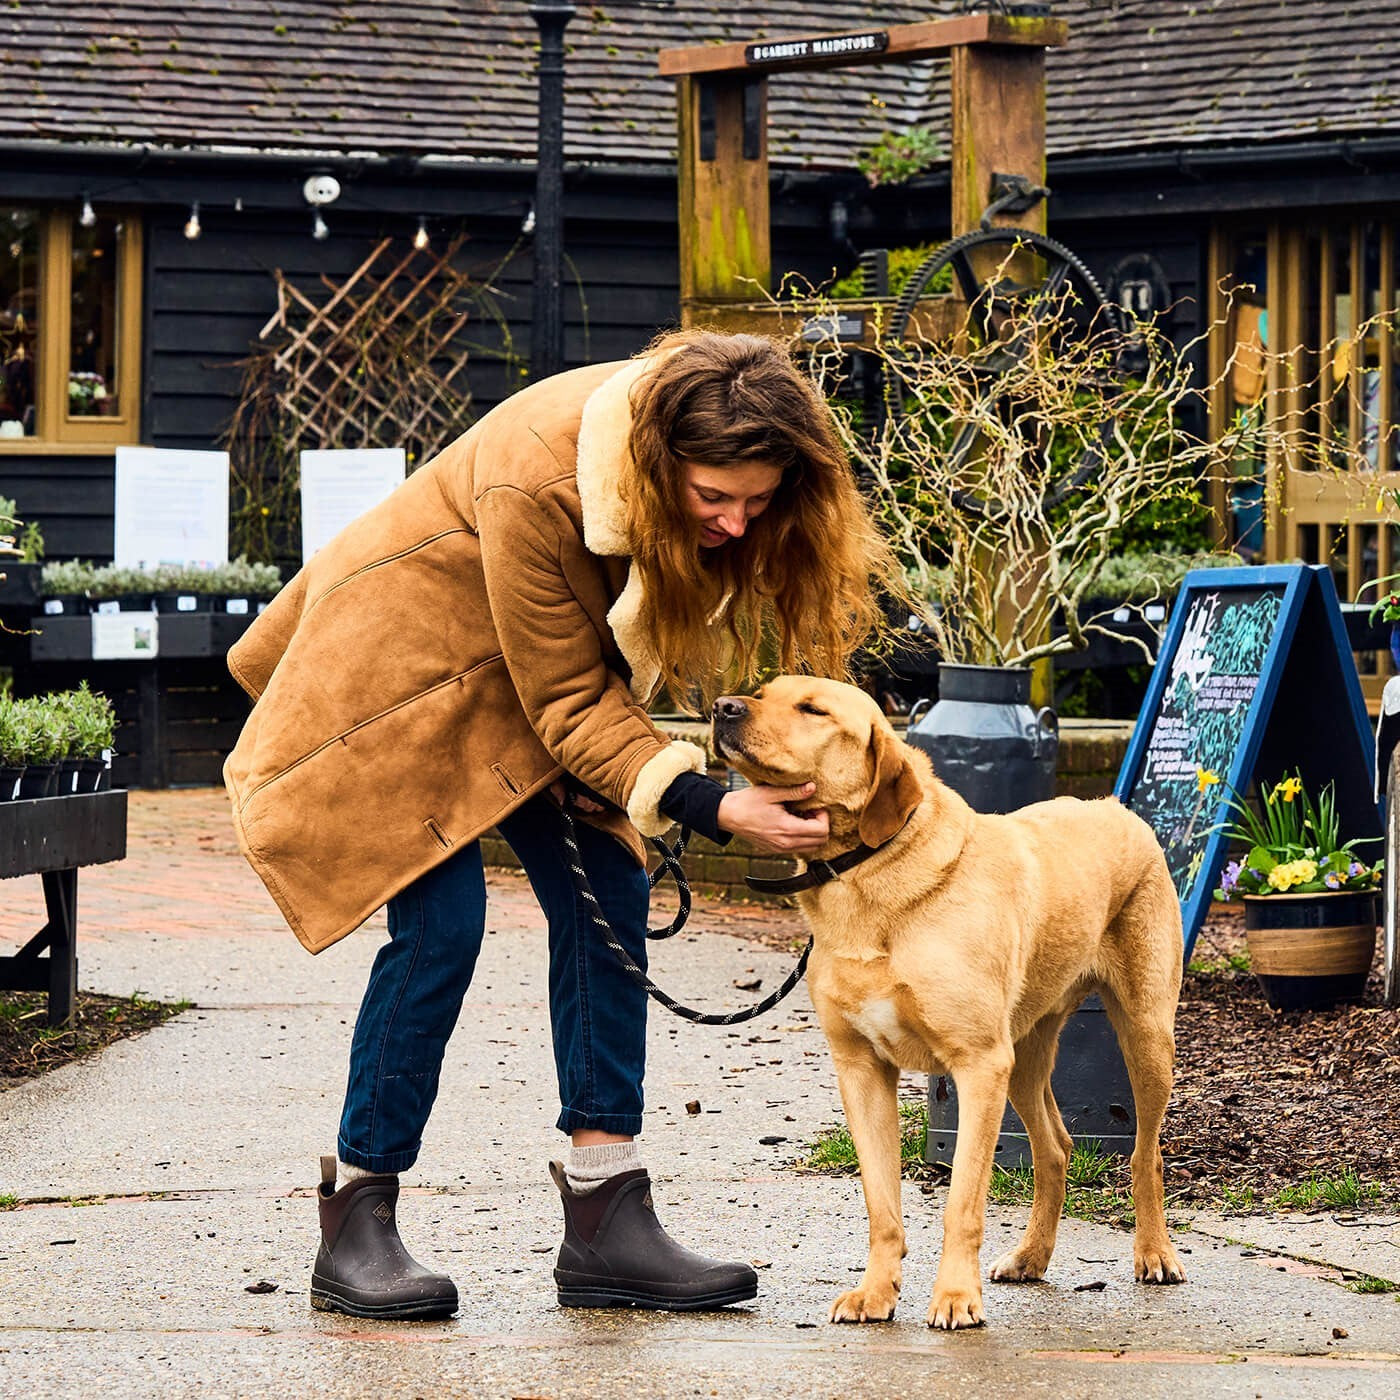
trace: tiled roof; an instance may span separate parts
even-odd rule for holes
[[[74,3],[70,0],[7,0],[0,13],[0,140],[370,153],[496,160],[531,159],[535,145],[535,28],[523,0],[306,0]],[[1050,52],[1048,136],[1051,155],[1399,130],[1400,5],[1372,0],[1063,0],[1054,10],[1070,22],[1071,44]],[[956,11],[956,0],[790,0],[781,6],[712,6],[711,0],[678,0],[670,11],[584,1],[567,31],[566,147],[570,161],[660,163],[674,159],[674,86],[655,74],[659,48],[902,23]],[[774,165],[843,166],[886,129],[920,121],[947,129],[946,61],[774,76],[770,91],[770,149]]]

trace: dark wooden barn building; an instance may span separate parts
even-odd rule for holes
[[[20,0],[0,18],[0,490],[43,525],[49,556],[110,557],[114,445],[215,446],[239,397],[240,361],[277,307],[276,270],[304,288],[343,283],[385,237],[404,249],[422,224],[434,248],[465,235],[456,263],[489,288],[499,320],[475,304],[468,417],[507,395],[529,362],[536,28],[522,0],[288,1],[269,7]],[[1395,306],[1400,197],[1400,11],[1354,0],[1060,0],[1071,39],[1047,54],[1049,229],[1114,287],[1130,280],[1168,306],[1183,337],[1207,324],[1214,283],[1232,272],[1257,284],[1277,335],[1334,334],[1364,312]],[[655,71],[660,48],[908,22],[960,11],[962,4],[817,0],[719,10],[693,0],[653,9],[583,3],[566,31],[566,357],[571,363],[628,355],[678,315],[674,86]],[[948,233],[947,63],[931,61],[774,78],[769,113],[774,265],[821,281],[869,246],[935,241]],[[1269,522],[1271,556],[1331,554],[1356,573],[1376,548],[1347,530],[1333,505]],[[945,137],[945,159],[909,182],[871,189],[855,161],[884,132],[920,125]],[[1390,342],[1357,368],[1348,429],[1387,444],[1400,394]],[[333,174],[341,193],[325,207],[306,202],[306,181]]]

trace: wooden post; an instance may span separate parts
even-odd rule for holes
[[[951,173],[951,233],[955,237],[979,228],[984,210],[993,200],[996,175],[1023,175],[1035,185],[1045,184],[1045,69],[1043,48],[974,42],[951,50],[952,140]],[[1044,277],[1040,260],[1025,252],[1007,260],[1005,250],[994,248],[970,257],[978,277],[985,281],[1008,273],[1029,284]],[[1037,708],[1053,704],[1053,662],[1049,658],[1031,664],[1031,704]],[[1018,227],[1042,233],[1046,230],[1046,204],[1043,199],[1024,212],[997,214],[994,227]],[[1006,601],[1004,624],[1018,610],[1019,598]],[[992,570],[1004,566],[989,557],[984,566]]]
[[[951,52],[952,121],[951,195],[951,231],[954,238],[978,227],[984,210],[990,202],[994,174],[1020,174],[1039,186],[1045,183],[1045,67],[1043,47],[992,43],[975,43],[954,47]],[[1046,228],[1046,205],[1042,200],[1025,213],[997,215],[996,225],[1020,227],[1043,233]]]
[[[678,148],[681,308],[683,325],[693,324],[697,303],[757,299],[770,289],[771,267],[767,137],[767,79],[759,74],[685,74],[678,78]]]

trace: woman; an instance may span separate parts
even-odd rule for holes
[[[230,669],[257,702],[225,770],[241,846],[300,939],[314,953],[350,932],[387,901],[390,941],[380,949],[356,1025],[336,1159],[322,1158],[321,1245],[313,1275],[313,1305],[364,1316],[430,1317],[456,1309],[456,1287],[411,1260],[393,1223],[399,1175],[416,1160],[442,1061],[484,935],[485,891],[477,836],[496,825],[518,855],[549,922],[551,1020],[569,1162],[554,1169],[567,1225],[556,1274],[562,1304],[708,1308],[754,1296],[757,1278],[747,1266],[705,1259],[674,1244],[657,1223],[634,1139],[641,1126],[646,997],[624,974],[576,901],[560,840],[559,801],[579,811],[582,855],[606,918],[643,966],[648,897],[643,839],[681,820],[718,841],[737,833],[767,851],[802,855],[826,839],[826,815],[795,816],[784,805],[811,790],[755,788],[729,794],[706,777],[703,751],[660,734],[645,708],[663,690],[683,706],[755,677],[761,640],[785,669],[837,675],[878,618],[871,581],[889,577],[889,555],[866,515],[822,400],[775,342],[690,330],[662,337],[642,358],[566,372],[525,389],[496,408],[311,559],[230,653]]]

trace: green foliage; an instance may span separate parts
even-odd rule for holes
[[[1351,1291],[1361,1294],[1381,1294],[1400,1292],[1400,1284],[1378,1277],[1362,1273],[1349,1277],[1346,1286]],[[4,1207],[0,1200],[0,1208]]]
[[[887,130],[869,147],[856,156],[856,165],[873,187],[904,182],[928,168],[941,158],[942,148],[937,136],[929,126],[915,124],[901,131]]]
[[[77,689],[26,699],[0,698],[0,765],[15,767],[53,762],[63,758],[95,758],[112,745],[116,718],[108,697],[90,690],[85,680]]]
[[[1186,551],[1170,548],[1157,550],[1137,548],[1125,550],[1108,559],[1099,571],[1095,586],[1097,596],[1117,602],[1140,602],[1175,596],[1186,573],[1198,569],[1240,566],[1241,560],[1236,554],[1211,551]]]
[[[97,568],[92,564],[77,560],[48,562],[44,565],[41,572],[41,595],[46,596],[72,595],[88,596]]]
[[[933,243],[887,249],[889,296],[897,297],[920,266],[942,245]],[[828,294],[834,297],[860,297],[863,292],[861,269],[857,267],[830,287]],[[948,293],[953,287],[953,267],[948,263],[935,274],[926,290],[927,295]]]
[[[21,562],[34,563],[43,558],[44,542],[41,530],[36,521],[26,522],[19,518],[17,502],[10,498],[0,495],[0,537],[8,536],[14,540],[13,547],[18,550]]]
[[[1258,810],[1234,793],[1227,802],[1236,819],[1224,829],[1229,842],[1248,851],[1244,858],[1227,863],[1215,899],[1286,892],[1306,893],[1373,889],[1379,885],[1384,861],[1371,865],[1356,858],[1355,847],[1363,843],[1363,837],[1342,841],[1333,783],[1329,783],[1314,802],[1296,772],[1274,785],[1261,784]],[[1203,772],[1199,778],[1203,793],[1216,779],[1214,774]]]
[[[0,1210],[6,1211],[16,1209],[19,1203],[19,1199],[17,1195],[8,1192],[4,1193],[0,1193]]]
[[[1349,1170],[1336,1177],[1320,1177],[1313,1173],[1303,1180],[1279,1192],[1274,1203],[1281,1208],[1297,1209],[1328,1208],[1355,1209],[1380,1198],[1382,1188],[1376,1183],[1364,1183],[1353,1171]]]
[[[1238,1189],[1227,1186],[1222,1189],[1222,1204],[1227,1212],[1236,1213],[1247,1213],[1253,1210],[1257,1203],[1256,1193],[1253,1187],[1248,1186]]]
[[[845,1171],[858,1169],[856,1150],[848,1128],[841,1126],[820,1134],[810,1147],[802,1165],[814,1170]],[[927,1110],[923,1103],[904,1103],[899,1108],[901,1128],[901,1163],[918,1164],[923,1162],[927,1123]]]

